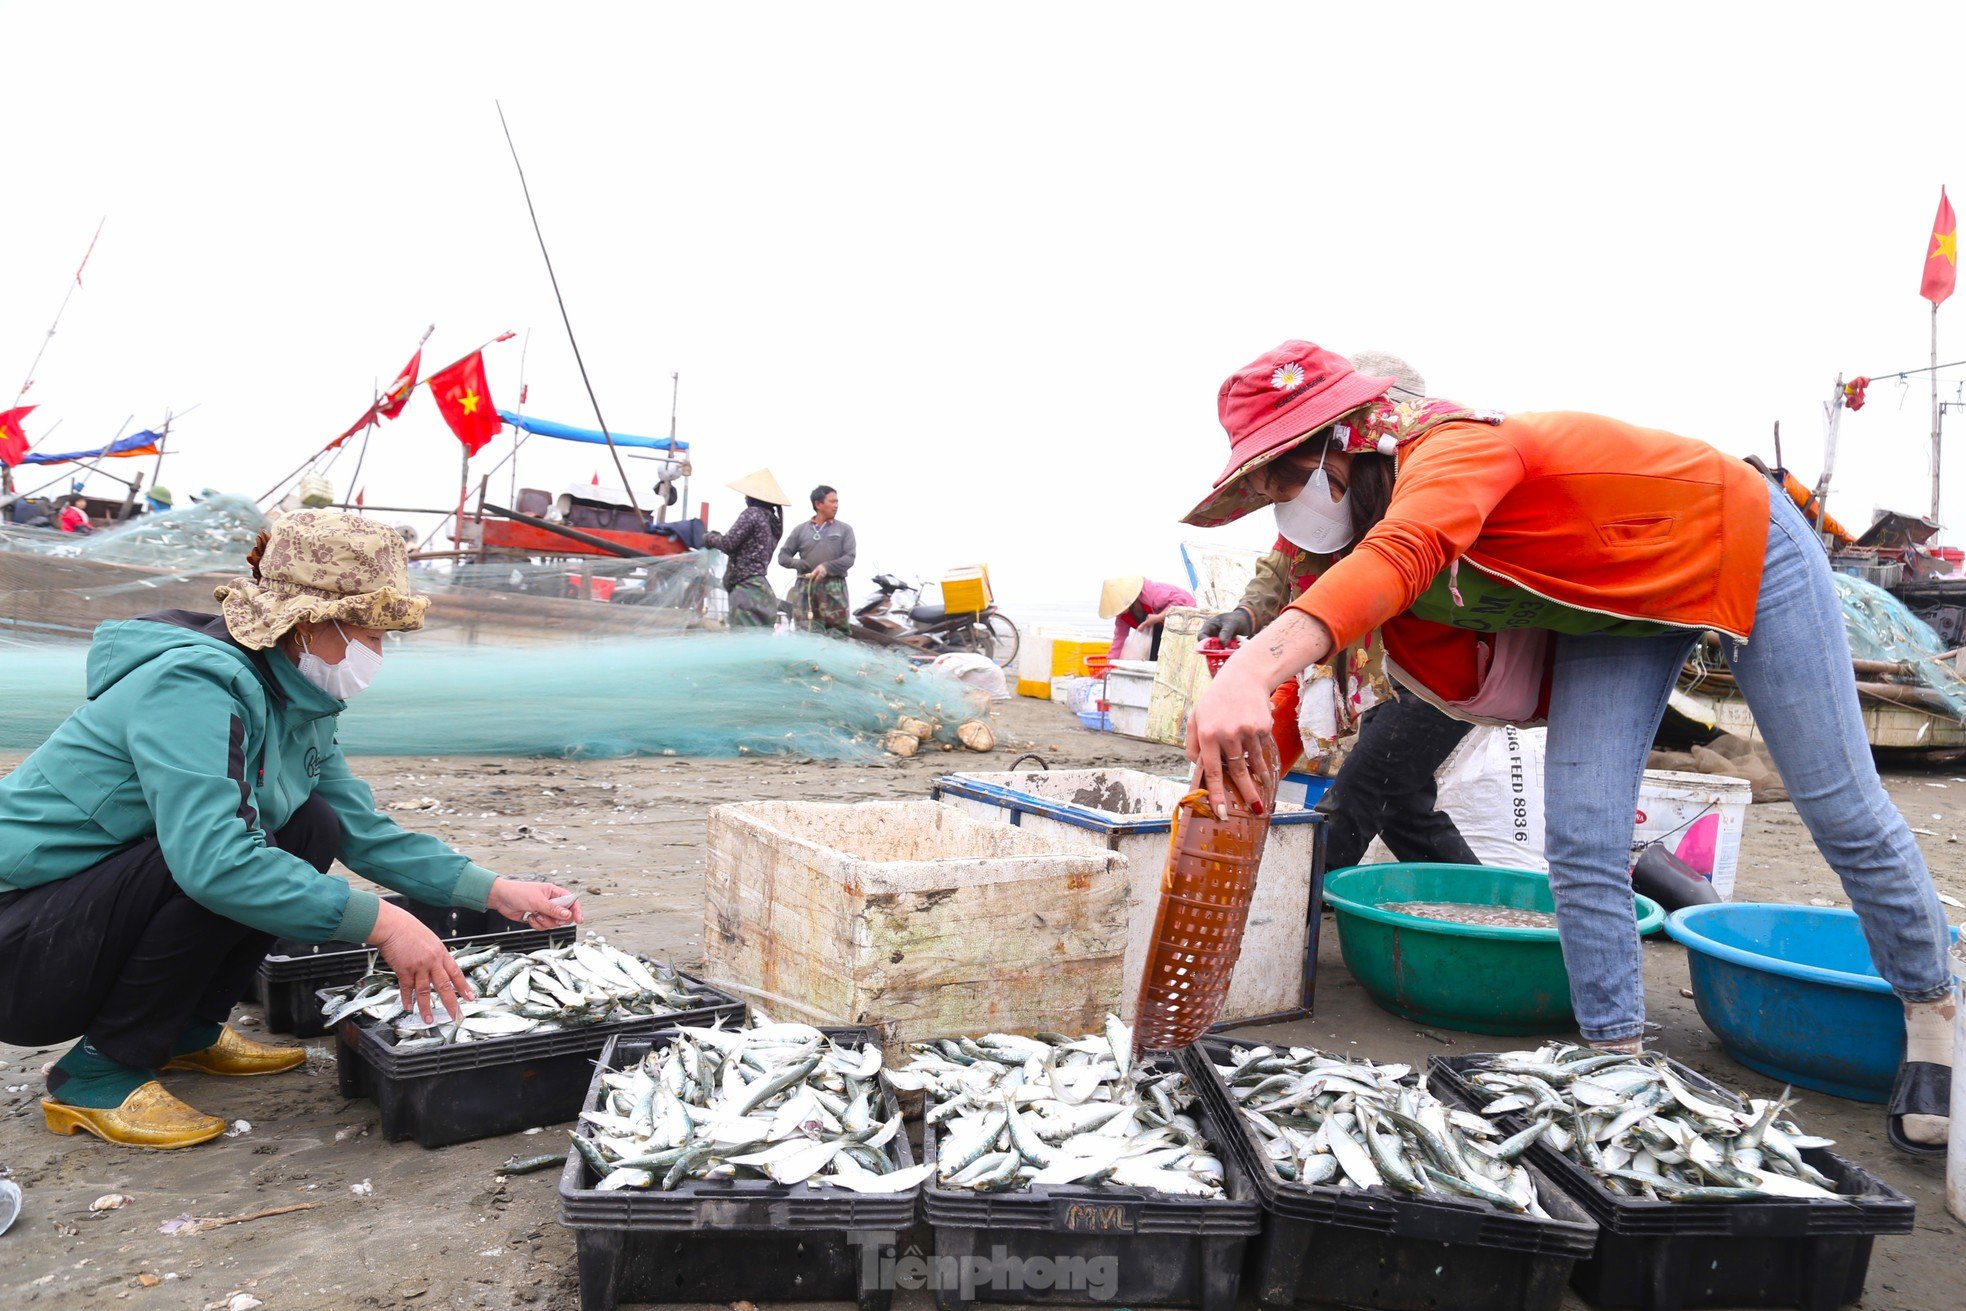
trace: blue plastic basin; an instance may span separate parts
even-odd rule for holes
[[[1906,1043],[1902,1004],[1877,972],[1854,911],[1777,904],[1729,903],[1684,908],[1668,917],[1667,933],[1687,947],[1694,999],[1700,1015],[1735,1060],[1776,1080],[1860,1101],[1886,1103]]]

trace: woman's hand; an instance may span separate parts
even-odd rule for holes
[[[416,918],[393,903],[383,902],[367,942],[375,947],[399,981],[400,996],[406,1008],[414,1008],[425,1024],[435,1019],[429,997],[433,990],[452,1020],[462,1020],[461,1002],[476,997],[467,979],[439,938]]]
[[[1288,609],[1232,656],[1190,712],[1187,729],[1187,752],[1197,766],[1196,781],[1207,791],[1209,802],[1218,818],[1227,818],[1231,786],[1252,813],[1262,814],[1262,796],[1281,772],[1273,733],[1270,694],[1288,678],[1330,656],[1332,638],[1321,623],[1298,610]]]
[[[553,884],[500,877],[494,880],[487,902],[488,908],[510,920],[523,923],[530,928],[553,928],[568,924],[581,924],[584,919],[574,893]]]

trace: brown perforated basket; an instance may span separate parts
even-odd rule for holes
[[[1274,780],[1259,816],[1234,803],[1227,819],[1217,819],[1200,789],[1185,796],[1175,809],[1149,957],[1141,981],[1135,1012],[1134,1035],[1136,1052],[1176,1050],[1188,1046],[1208,1031],[1223,1009],[1239,954],[1274,803]]]

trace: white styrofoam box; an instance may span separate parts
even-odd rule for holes
[[[1020,687],[1035,688],[1040,685],[1049,685],[1051,681],[1052,649],[1052,638],[1048,629],[1040,628],[1021,639],[1017,660],[1017,678]]]
[[[1641,784],[1632,845],[1633,855],[1655,840],[1706,877],[1723,899],[1730,899],[1735,882],[1746,809],[1752,800],[1752,786],[1747,780],[1726,776],[1647,769]]]
[[[706,974],[778,1018],[879,1026],[888,1045],[983,1032],[1095,1032],[1121,992],[1129,917],[1129,875],[1119,856],[1045,832],[984,823],[931,801],[837,804],[773,801],[720,806],[709,817],[703,936]]]
[[[1151,661],[1114,661],[1105,674],[1105,698],[1112,707],[1135,707],[1142,711],[1142,726],[1144,730],[1144,713],[1151,703],[1156,665]]]
[[[1140,979],[1150,948],[1175,806],[1189,790],[1187,782],[1124,769],[957,773],[938,780],[931,795],[969,816],[1044,834],[1055,841],[1115,851],[1126,857],[1129,906],[1124,993],[1115,1002],[1130,1021]],[[1293,1011],[1303,1005],[1305,959],[1315,960],[1318,918],[1313,913],[1313,880],[1321,884],[1323,870],[1316,868],[1319,814],[1280,800],[1265,846],[1240,957],[1221,1019],[1241,1020]]]
[[[1109,707],[1108,716],[1112,732],[1146,741],[1148,721],[1148,709],[1143,706],[1125,706],[1114,704]]]

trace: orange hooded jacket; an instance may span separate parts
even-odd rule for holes
[[[1460,421],[1442,424],[1403,446],[1387,516],[1292,604],[1322,623],[1340,648],[1381,626],[1387,652],[1405,682],[1438,703],[1473,699],[1495,654],[1493,625],[1457,606],[1449,623],[1435,622],[1407,613],[1450,566],[1469,565],[1490,581],[1575,610],[1579,629],[1626,619],[1748,638],[1758,598],[1769,514],[1768,483],[1748,465],[1702,442],[1585,413],[1513,414],[1498,424]]]

